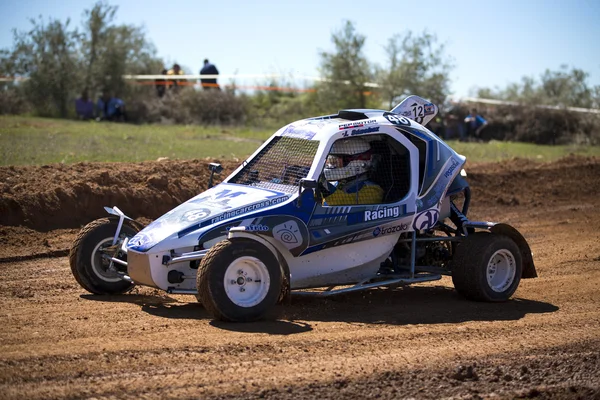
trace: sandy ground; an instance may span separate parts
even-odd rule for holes
[[[115,205],[144,223],[206,188],[205,161],[126,164],[87,164],[0,168],[0,399],[107,398],[432,398],[600,398],[600,210],[600,159],[570,157],[554,163],[538,164],[521,160],[467,166],[473,190],[471,218],[507,222],[520,229],[531,245],[539,277],[523,281],[513,300],[498,305],[466,301],[454,291],[450,279],[393,290],[379,289],[327,299],[293,297],[291,304],[278,307],[278,319],[241,325],[212,322],[193,296],[171,296],[142,286],[127,295],[105,297],[86,294],[72,277],[66,255],[79,226],[103,215],[103,205]]]

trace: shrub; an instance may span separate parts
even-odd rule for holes
[[[126,105],[128,112],[128,117],[131,122],[142,123],[165,123],[188,124],[223,124],[228,125],[245,123],[247,103],[244,97],[239,97],[225,91],[202,91],[191,88],[185,88],[178,91],[171,90],[160,99],[154,91],[147,88],[141,88],[146,90],[134,90],[126,100]]]
[[[31,108],[29,104],[23,94],[21,89],[13,86],[14,87],[6,87],[4,88],[0,87],[0,115],[5,114],[21,114],[30,112]]]

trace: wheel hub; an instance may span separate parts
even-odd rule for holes
[[[103,257],[105,250],[112,247],[112,237],[108,237],[98,243],[92,251],[91,260],[92,271],[96,274],[97,277],[107,282],[117,282],[122,280],[117,273],[115,268],[112,262]]]
[[[489,260],[486,273],[487,283],[493,291],[501,293],[507,290],[511,286],[515,279],[516,273],[516,263],[514,255],[508,249],[502,249],[495,252]]]
[[[245,256],[234,260],[227,268],[225,272],[224,283],[226,293],[230,300],[235,304],[242,307],[251,307],[260,303],[266,296],[270,286],[269,273],[266,266],[262,261],[255,257]]]

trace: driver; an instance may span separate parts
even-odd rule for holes
[[[327,190],[330,194],[323,199],[323,205],[330,206],[360,204],[377,204],[383,201],[383,190],[379,185],[367,179],[373,164],[373,157],[370,144],[361,138],[340,139],[334,143],[328,156],[324,172],[324,176],[327,183]]]

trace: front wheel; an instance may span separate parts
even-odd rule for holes
[[[84,227],[77,236],[70,251],[69,259],[72,273],[78,283],[89,292],[95,294],[118,294],[126,292],[133,287],[132,283],[122,279],[117,272],[117,266],[103,256],[107,255],[126,261],[126,255],[115,251],[108,251],[112,244],[119,222],[105,217],[91,222]],[[133,237],[138,230],[126,222],[121,227],[119,245],[125,237]]]
[[[280,295],[282,284],[282,275],[278,260],[268,248],[261,244],[252,240],[236,239],[238,240],[224,240],[213,246],[202,260],[198,270],[197,279],[198,294],[203,305],[217,320],[244,322],[256,320],[264,316],[276,303]]]
[[[478,301],[495,302],[506,301],[513,295],[519,285],[522,274],[522,259],[520,251],[516,243],[507,236],[490,233],[482,232],[468,235],[457,247],[452,264],[452,279],[456,290],[467,298]]]

